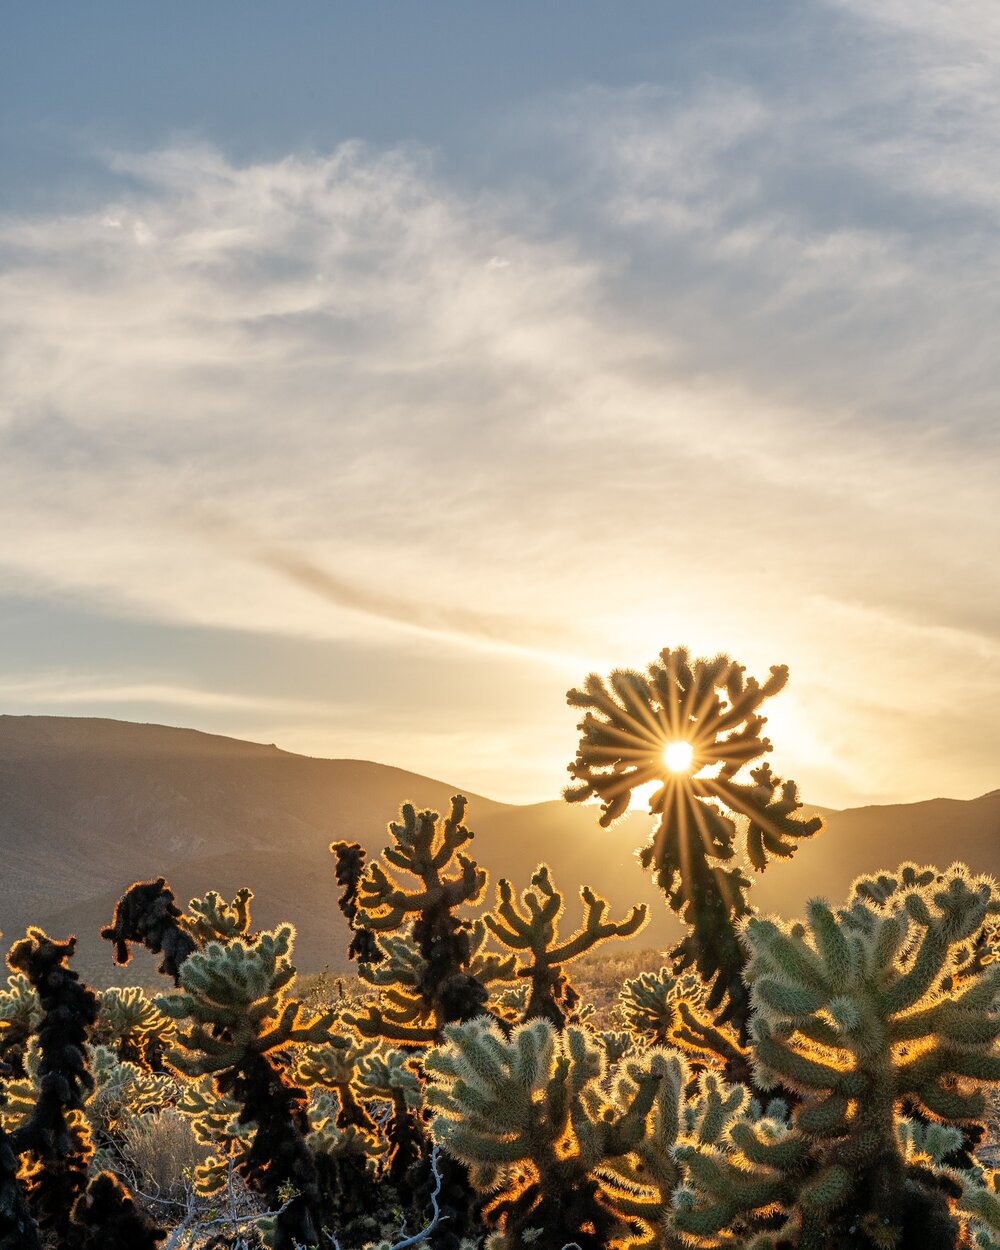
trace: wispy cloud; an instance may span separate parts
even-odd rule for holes
[[[462,646],[524,663],[555,708],[574,665],[643,661],[668,641],[738,652],[755,667],[790,660],[800,715],[817,729],[788,735],[788,765],[833,801],[922,791],[938,706],[962,724],[963,757],[947,762],[940,788],[967,793],[994,784],[995,748],[973,732],[1000,689],[996,660],[1000,581],[986,554],[1000,543],[995,497],[1000,366],[986,328],[1000,316],[993,151],[1000,94],[989,15],[981,45],[943,28],[943,8],[924,0],[911,6],[816,5],[775,38],[769,74],[706,63],[683,91],[653,83],[584,89],[515,120],[534,181],[471,190],[430,154],[349,144],[332,153],[238,164],[206,144],[109,157],[108,193],[85,210],[0,221],[0,387],[0,564],[11,585],[118,615],[299,639],[373,640],[382,648]],[[319,722],[308,707],[257,709],[301,745]],[[452,733],[458,761],[477,731],[497,744],[485,705]],[[358,740],[381,741],[372,723],[355,718]],[[906,722],[894,747],[882,717]],[[543,159],[560,177],[544,196]],[[535,758],[564,753],[532,738]],[[518,718],[512,691],[502,741]],[[176,683],[194,710],[197,685]]]

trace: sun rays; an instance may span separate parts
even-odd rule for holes
[[[741,994],[739,978],[743,957],[735,926],[750,910],[745,896],[751,882],[740,864],[740,857],[761,872],[770,858],[792,856],[798,840],[819,831],[821,819],[805,820],[795,815],[801,806],[795,784],[775,776],[761,758],[773,748],[763,732],[766,721],[760,706],[783,689],[789,676],[785,666],[774,666],[762,684],[727,656],[692,660],[684,648],[665,649],[645,673],[615,669],[606,680],[594,673],[567,697],[572,705],[585,709],[576,758],[568,768],[574,780],[564,793],[570,802],[599,797],[605,828],[625,813],[637,789],[650,790],[649,811],[659,820],[641,857],[676,912],[702,916],[701,926],[683,952],[676,952],[683,968],[696,964],[706,981],[719,975],[720,994]]]

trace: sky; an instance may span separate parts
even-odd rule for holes
[[[978,795],[1000,786],[1000,418],[1000,247],[1000,10],[986,0],[845,0],[537,5],[261,3],[121,0],[70,6],[42,0],[6,11],[0,53],[0,712],[109,717],[191,726],[317,755],[381,760],[516,803],[557,797],[577,739],[564,692],[592,670],[644,666],[665,645],[732,654],[758,676],[785,662],[792,680],[771,708],[772,767],[828,806]]]

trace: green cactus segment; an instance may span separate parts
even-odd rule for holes
[[[203,897],[190,900],[187,912],[182,919],[183,925],[191,934],[200,947],[213,940],[227,942],[237,937],[250,938],[252,890],[242,887],[230,904],[226,903],[216,891],[210,891]]]
[[[113,1047],[120,1059],[150,1069],[160,1069],[167,1049],[176,1030],[174,1022],[158,1009],[152,1000],[138,986],[112,987],[100,993],[99,1017],[90,1037],[93,1044]]]
[[[736,855],[738,825],[746,854],[754,869],[763,872],[770,858],[792,856],[800,840],[814,835],[822,826],[821,818],[801,819],[797,786],[774,776],[766,762],[749,771],[749,781],[737,781],[737,775],[773,748],[762,733],[766,720],[760,707],[787,683],[787,668],[774,666],[764,685],[744,676],[744,668],[726,656],[691,661],[685,648],[664,650],[645,673],[616,669],[607,680],[593,673],[566,697],[571,705],[585,709],[576,759],[568,766],[574,782],[563,792],[569,802],[599,798],[602,811],[600,823],[607,827],[626,812],[634,788],[653,782],[661,783],[649,802],[658,823],[641,857],[674,910],[681,913],[691,932],[675,951],[679,970],[694,968],[713,991],[709,1009],[726,1004],[726,1017],[745,1031],[747,1003],[741,977],[743,954],[734,927],[751,912],[745,896],[751,883],[738,866],[725,867]],[[688,771],[671,772],[664,753],[674,743],[685,743],[692,753]]]
[[[675,1052],[651,1048],[639,1058],[627,1056],[609,1070],[603,1045],[585,1030],[571,1025],[559,1033],[549,1021],[541,1017],[518,1026],[508,1038],[494,1022],[482,1019],[446,1029],[447,1042],[425,1056],[433,1140],[469,1167],[473,1184],[486,1196],[486,1219],[496,1227],[496,1250],[519,1250],[532,1244],[559,1245],[575,1240],[582,1250],[629,1245],[671,1248],[682,1244],[662,1220],[672,1192],[681,1179],[674,1151],[682,1134],[719,1134],[741,1110],[746,1095],[712,1079],[691,1103],[685,1096],[692,1076],[684,1058]]]
[[[495,912],[482,918],[490,931],[504,946],[524,954],[524,961],[517,966],[516,975],[529,981],[531,990],[524,1019],[545,1018],[561,1028],[580,999],[562,970],[563,966],[612,938],[626,938],[638,932],[647,921],[645,905],[636,905],[623,921],[613,922],[603,919],[609,903],[585,886],[581,891],[584,908],[583,924],[573,936],[559,941],[558,926],[564,907],[563,896],[551,882],[549,866],[542,864],[533,873],[530,887],[517,899],[510,881],[500,880]]]
[[[7,989],[0,992],[0,1072],[5,1070],[8,1076],[21,1077],[25,1076],[25,1054],[31,1037],[40,1022],[41,1014],[38,996],[26,977],[20,973],[7,977]]]
[[[183,1023],[168,1061],[174,1069],[190,1078],[212,1076],[215,1095],[235,1101],[241,1124],[255,1124],[254,1133],[241,1139],[217,1123],[207,1127],[227,1135],[240,1175],[277,1207],[291,1187],[297,1195],[279,1217],[272,1237],[276,1250],[291,1250],[295,1244],[319,1245],[325,1206],[314,1157],[306,1141],[311,1130],[305,1093],[287,1078],[288,1050],[302,1044],[318,1045],[331,1040],[335,1012],[303,1019],[301,1004],[286,995],[296,973],[291,960],[293,929],[287,925],[258,934],[252,941],[237,937],[225,944],[214,941],[187,957],[180,968],[180,993],[157,999],[158,1010]]]
[[[963,1145],[963,1129],[985,1110],[984,1086],[1000,1081],[1000,965],[985,962],[963,977],[971,945],[999,908],[990,882],[955,864],[945,872],[905,864],[897,873],[856,881],[848,905],[836,912],[820,899],[809,904],[806,925],[752,918],[744,929],[750,955],[746,971],[754,1008],[753,1051],[757,1083],[765,1088],[783,1085],[801,1096],[788,1130],[767,1121],[736,1126],[722,1151],[683,1150],[681,1158],[690,1175],[690,1191],[676,1208],[676,1225],[705,1246],[726,1245],[725,1230],[734,1226],[750,1229],[778,1202],[784,1208],[780,1234],[801,1250],[833,1246],[836,1229],[861,1228],[864,1247],[959,1244],[949,1185],[939,1169]],[[912,1108],[922,1119],[901,1118],[903,1109]]]

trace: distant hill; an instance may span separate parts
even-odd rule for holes
[[[664,945],[677,933],[675,922],[633,856],[648,832],[649,817],[632,813],[611,832],[599,829],[594,808],[555,801],[523,806],[499,803],[436,780],[370,761],[313,759],[263,745],[188,730],[100,719],[0,716],[0,927],[8,944],[35,922],[59,937],[75,931],[80,939],[79,969],[97,981],[121,979],[96,931],[109,920],[116,898],[131,881],[164,874],[182,902],[213,887],[230,896],[244,883],[255,890],[254,918],[265,926],[289,918],[298,926],[297,963],[304,969],[344,967],[345,928],[338,909],[328,842],[352,837],[376,852],[385,842],[385,826],[405,800],[443,812],[454,792],[467,793],[476,859],[491,873],[524,885],[538,860],[545,858],[569,897],[585,882],[609,896],[618,915],[636,901],[648,902],[654,921],[635,941],[644,946]],[[791,862],[768,869],[755,894],[759,905],[791,915],[815,892],[838,898],[856,873],[910,859],[943,863],[962,857],[979,870],[1000,871],[1000,790],[971,801],[946,800],[827,813],[828,828]],[[139,960],[135,975],[148,977],[153,963]]]

